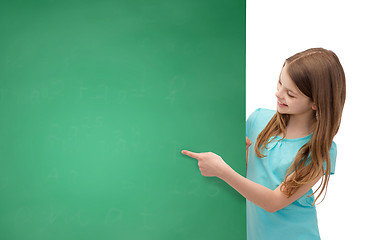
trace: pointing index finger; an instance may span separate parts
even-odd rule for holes
[[[181,153],[189,156],[193,158],[197,158],[198,156],[199,155],[195,153],[190,151],[184,150],[182,150]]]

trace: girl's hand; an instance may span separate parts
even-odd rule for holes
[[[246,149],[248,152],[248,149],[252,143],[248,137],[246,137]]]
[[[223,175],[226,169],[229,167],[223,159],[218,155],[214,153],[210,152],[195,153],[190,151],[184,150],[182,150],[181,153],[189,156],[198,160],[198,165],[202,175],[205,176],[215,176],[221,178],[222,178]]]
[[[250,145],[252,144],[249,138],[247,136],[246,139],[246,167],[247,169],[248,161],[248,154]]]

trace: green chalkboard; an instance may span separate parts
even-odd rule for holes
[[[180,153],[184,149],[197,152],[212,151],[219,155],[238,173],[245,175],[245,0],[212,1],[200,0],[105,0],[101,1],[55,0],[1,0],[0,8],[0,239],[9,240],[51,240],[170,239],[246,239],[245,199],[220,178],[201,176],[196,160]]]

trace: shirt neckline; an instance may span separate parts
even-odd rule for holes
[[[304,140],[310,138],[312,138],[310,137],[314,134],[312,133],[304,137],[300,138],[295,138],[291,139],[283,138],[277,135],[276,137],[279,141],[280,140],[291,142],[294,142]]]

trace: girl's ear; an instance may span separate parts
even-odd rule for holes
[[[312,109],[316,111],[317,109],[316,104],[315,106],[315,102],[314,104],[313,102]]]

